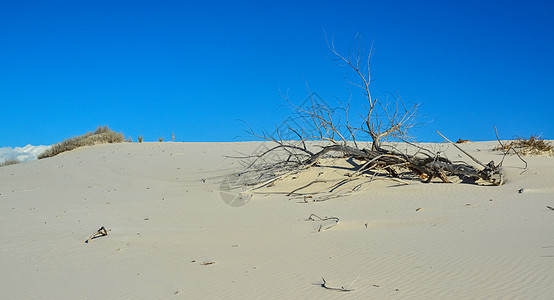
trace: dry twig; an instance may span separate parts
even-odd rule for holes
[[[103,226],[99,229],[86,240],[85,243],[89,243],[92,240],[99,237],[106,236],[108,235],[108,233],[104,226]]]
[[[322,222],[329,221],[333,221],[334,223],[325,227],[325,229],[321,223],[318,229],[317,232],[321,232],[322,230],[326,230],[331,228],[335,226],[339,222],[339,218],[337,217],[326,217],[322,218],[312,213],[309,217],[308,220],[311,221],[318,221]]]
[[[351,292],[355,290],[350,288],[358,278],[355,279],[347,288],[343,287],[337,288],[339,287],[332,287],[328,286],[326,281],[322,276],[323,283],[320,285],[324,288],[328,290],[338,291],[343,292]]]
[[[500,145],[500,149],[506,150],[505,151],[504,155],[499,165],[500,166],[502,166],[502,164],[506,156],[509,152],[511,150],[518,156],[520,160],[524,162],[525,166],[523,171],[519,174],[522,174],[527,170],[528,166],[527,162],[523,159],[517,150],[513,148],[511,144],[509,145],[505,145],[500,141],[496,127],[494,125],[494,128],[497,140],[498,141]]]

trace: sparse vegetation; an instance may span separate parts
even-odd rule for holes
[[[144,136],[140,135],[138,137],[138,142],[141,143],[143,142],[143,137]]]
[[[492,150],[508,152],[511,148],[523,155],[554,155],[554,146],[549,142],[545,140],[538,136],[532,136],[528,139],[519,137],[515,140],[510,141],[506,143],[497,146]]]
[[[89,132],[83,135],[67,139],[61,142],[54,145],[44,152],[38,156],[38,159],[48,158],[54,156],[63,152],[70,151],[80,147],[86,146],[90,146],[98,144],[115,143],[120,143],[124,141],[124,134],[113,131],[106,126],[100,126],[93,132]]]
[[[20,163],[17,159],[8,159],[4,161],[5,162],[0,163],[0,167],[9,166],[7,165],[12,165]]]
[[[369,66],[371,51],[365,55],[358,36],[354,44],[360,46],[349,48],[345,55],[338,52],[332,41],[328,45],[336,60],[352,72],[355,80],[349,80],[354,86],[359,87],[366,112],[357,119],[352,119],[350,113],[350,98],[345,107],[329,107],[312,93],[306,101],[307,105],[294,106],[296,116],[286,121],[271,134],[266,132],[258,133],[251,131],[252,135],[273,143],[272,146],[260,148],[250,155],[239,156],[245,167],[244,171],[230,176],[222,187],[222,191],[226,192],[238,188],[246,189],[229,202],[248,197],[247,193],[254,193],[260,188],[274,185],[278,181],[298,178],[310,168],[318,168],[317,177],[312,177],[293,190],[283,192],[289,196],[299,197],[305,201],[323,201],[358,191],[375,179],[383,178],[402,184],[407,184],[405,180],[423,180],[428,183],[435,181],[500,185],[504,182],[501,164],[495,164],[493,160],[486,164],[466,152],[437,131],[437,133],[468,157],[473,163],[458,160],[452,161],[441,152],[436,152],[414,143],[408,132],[414,125],[418,105],[406,106],[399,96],[393,103],[370,96],[371,70]],[[333,178],[323,177],[332,170],[348,168],[350,172],[339,174],[335,173]],[[327,184],[326,188],[313,191],[307,189],[320,184]]]

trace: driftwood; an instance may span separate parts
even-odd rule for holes
[[[448,178],[452,176],[460,178],[463,182],[474,183],[479,180],[485,181],[498,186],[503,182],[502,171],[500,167],[496,165],[492,161],[487,164],[482,163],[461,149],[460,150],[474,161],[483,167],[481,169],[463,162],[453,162],[446,157],[421,151],[416,154],[411,155],[400,151],[391,146],[391,150],[380,147],[375,150],[357,148],[346,144],[333,144],[325,146],[321,146],[319,151],[313,152],[307,148],[301,148],[282,141],[272,140],[279,145],[267,151],[246,157],[255,160],[248,164],[247,172],[253,172],[264,173],[272,178],[265,181],[260,184],[254,180],[253,185],[255,189],[266,185],[265,182],[274,182],[273,178],[283,179],[282,173],[292,174],[291,170],[303,170],[317,165],[320,159],[329,155],[346,159],[352,158],[363,162],[362,166],[353,174],[351,179],[356,180],[358,175],[367,174],[376,170],[383,170],[393,179],[398,179],[400,173],[404,171],[410,172],[418,176],[428,183],[437,178],[444,182],[451,182]],[[278,153],[284,160],[273,163],[268,162],[263,158],[270,153],[274,154]],[[288,193],[288,196],[298,195],[298,191],[315,183],[324,182],[326,180],[315,180]],[[257,163],[265,164],[262,168]]]
[[[451,182],[451,177],[457,177],[465,183],[487,182],[494,185],[501,185],[503,180],[501,164],[496,165],[493,161],[484,164],[444,136],[436,132],[463,153],[475,164],[470,164],[463,161],[452,161],[443,154],[434,152],[414,143],[408,135],[408,130],[415,125],[414,119],[418,106],[406,107],[399,97],[392,105],[371,97],[369,87],[371,77],[369,65],[370,54],[364,59],[361,47],[344,56],[339,53],[332,42],[327,44],[335,57],[354,73],[357,83],[351,82],[362,90],[366,111],[358,125],[352,125],[349,118],[350,104],[345,107],[331,108],[319,101],[317,94],[309,93],[307,105],[293,106],[297,116],[276,129],[274,134],[248,132],[254,136],[273,143],[270,147],[264,148],[252,154],[239,156],[245,167],[238,177],[250,179],[240,184],[250,187],[249,191],[254,191],[262,187],[272,185],[278,180],[318,165],[323,158],[332,156],[350,161],[361,161],[360,165],[350,177],[339,181],[323,198],[333,198],[339,194],[331,194],[335,188],[356,180],[365,179],[364,183],[370,182],[377,176],[385,176],[405,184],[408,177],[421,179],[428,183],[438,179],[443,182]],[[306,203],[306,194],[300,191],[316,183],[326,182],[326,179],[317,179],[289,192],[288,196],[303,197]],[[415,150],[409,153],[390,143],[385,143],[393,141]]]

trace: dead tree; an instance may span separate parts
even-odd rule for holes
[[[503,184],[501,168],[492,161],[485,165],[470,155],[455,144],[449,141],[479,166],[475,166],[464,162],[453,162],[443,155],[435,153],[412,142],[408,134],[409,129],[415,125],[414,121],[418,106],[406,107],[400,97],[391,105],[372,97],[370,92],[371,74],[369,66],[371,55],[371,50],[366,56],[361,46],[356,47],[353,51],[348,51],[346,56],[338,52],[332,40],[327,44],[330,50],[338,61],[352,71],[357,80],[350,83],[360,88],[366,105],[366,110],[357,125],[352,125],[349,113],[350,105],[340,108],[331,108],[319,103],[310,97],[310,104],[305,107],[293,107],[303,122],[287,122],[273,134],[249,132],[253,135],[274,144],[258,152],[241,157],[246,164],[243,175],[250,174],[250,180],[242,183],[255,189],[269,184],[285,176],[314,166],[324,157],[333,155],[348,159],[355,159],[362,162],[356,173],[361,174],[379,171],[392,178],[398,177],[400,173],[409,173],[429,183],[437,177],[443,182],[450,182],[449,177],[459,177],[464,182],[474,183],[480,180],[497,185]],[[401,151],[391,141],[398,142],[413,149],[412,153]]]

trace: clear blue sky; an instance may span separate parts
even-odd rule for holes
[[[356,88],[344,81],[346,71],[334,62],[326,45],[323,30],[334,39],[338,50],[346,50],[357,33],[362,34],[368,47],[373,44],[373,96],[385,99],[387,95],[397,93],[410,103],[420,103],[421,121],[427,123],[413,132],[419,141],[441,141],[436,129],[453,139],[494,140],[494,124],[504,139],[535,134],[554,140],[554,1],[341,1],[54,1],[2,1],[0,5],[0,147],[51,144],[105,125],[136,140],[142,134],[146,141],[157,141],[159,135],[170,141],[173,131],[177,141],[234,141],[252,139],[242,131],[249,127],[270,130],[292,113],[281,95],[288,94],[292,103],[300,104],[307,95],[306,84],[332,105],[345,101],[352,94],[352,107],[364,105]]]

